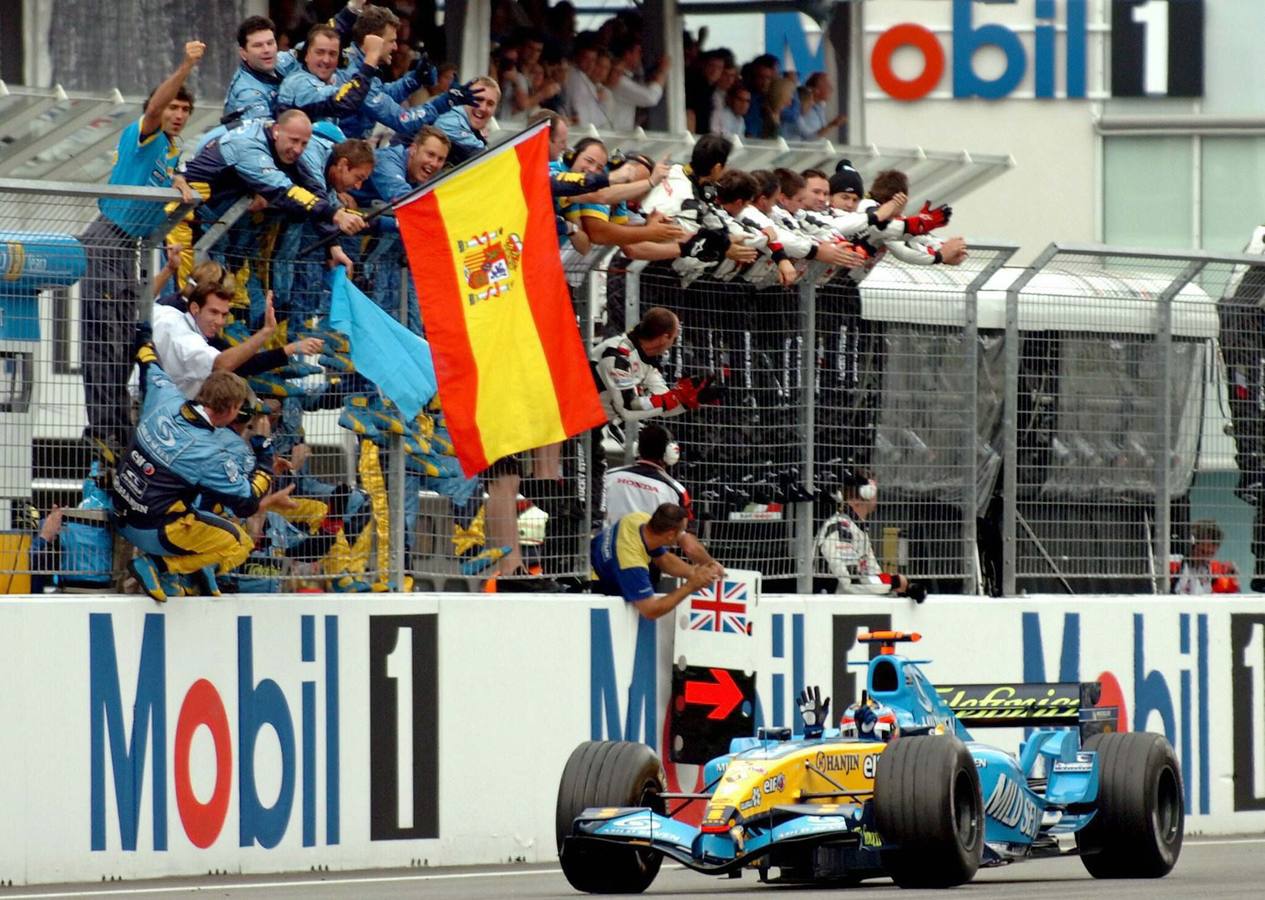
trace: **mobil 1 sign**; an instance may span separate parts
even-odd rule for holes
[[[1204,0],[1114,0],[1111,9],[1111,94],[1116,97],[1199,97],[1203,95],[1204,63]]]
[[[1234,811],[1265,810],[1265,614],[1231,614],[1231,659],[1233,710],[1233,735]]]

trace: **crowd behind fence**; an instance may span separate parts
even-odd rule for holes
[[[826,584],[816,536],[837,507],[837,489],[853,471],[874,475],[882,498],[868,528],[881,563],[944,593],[1167,592],[1211,520],[1223,536],[1215,553],[1237,566],[1241,590],[1256,589],[1265,551],[1260,510],[1265,500],[1265,279],[1260,259],[1052,244],[1028,267],[1011,266],[1014,246],[976,244],[964,266],[924,268],[884,261],[859,289],[832,282],[766,289],[702,278],[683,288],[671,271],[613,255],[572,282],[581,332],[591,342],[625,330],[653,305],[678,314],[682,334],[661,365],[668,381],[705,372],[725,372],[725,400],[668,422],[682,450],[673,474],[693,495],[699,535],[723,564],[762,571],[767,589],[809,592]],[[154,288],[167,276],[164,240],[188,210],[167,190],[116,191],[146,228],[94,244],[90,226],[110,188],[3,181],[0,185],[0,417],[5,579],[11,593],[51,583],[99,590],[119,584],[123,546],[107,566],[92,549],[109,528],[90,442],[84,365],[131,357],[132,328],[85,317],[84,286],[104,265],[139,286],[137,317],[146,322]],[[444,462],[442,415],[432,410],[427,450],[374,398],[353,416],[354,375],[332,366],[330,348],[290,373],[252,385],[274,407],[273,432],[311,505],[257,523],[258,549],[241,574],[240,590],[399,588],[480,590],[497,531],[484,496],[502,484],[494,473],[467,480]],[[516,524],[528,567],[565,585],[588,577],[591,434],[522,461]],[[258,327],[265,287],[276,290],[292,331],[321,329],[321,304],[298,300],[306,242],[237,206],[203,222],[193,255],[223,260],[244,285],[234,314],[246,331]],[[360,246],[357,275],[366,291],[407,318],[416,301],[398,247]],[[635,435],[606,433],[600,440],[611,465],[631,459]],[[60,542],[39,540],[54,506],[62,508]]]

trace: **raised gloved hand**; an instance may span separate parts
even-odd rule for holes
[[[924,584],[917,582],[909,582],[905,590],[904,594],[913,601],[920,604],[924,601],[927,595],[927,589]]]
[[[679,379],[673,389],[673,393],[682,405],[691,411],[699,408],[698,396],[701,380],[687,376]]]
[[[716,373],[708,373],[697,380],[698,388],[696,397],[699,404],[719,405],[727,391],[727,386]]]
[[[821,697],[820,690],[816,685],[804,689],[797,699],[798,708],[805,725],[805,738],[816,738],[822,735],[828,718],[830,701],[828,697],[823,701]]]
[[[158,359],[153,341],[152,326],[148,323],[139,323],[136,328],[133,343],[133,359],[138,368],[138,377],[140,396],[143,404],[146,394],[148,377],[147,370],[149,365],[158,363]]]
[[[718,230],[703,229],[679,244],[681,259],[691,258],[703,263],[717,263],[724,257],[730,242],[728,234]]]
[[[952,214],[951,206],[943,205],[933,209],[928,200],[915,216],[906,217],[904,221],[906,233],[910,235],[923,235],[948,223]]]
[[[482,99],[484,91],[483,85],[475,89],[473,80],[462,85],[455,85],[448,90],[447,94],[453,107],[462,105],[471,106],[476,104]]]
[[[433,64],[425,50],[421,49],[413,67],[417,80],[422,86],[429,87],[433,86],[437,83],[438,77],[437,67]]]

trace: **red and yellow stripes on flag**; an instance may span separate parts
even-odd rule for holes
[[[434,187],[396,210],[434,360],[441,404],[459,461],[467,475],[479,472],[501,456],[563,440],[605,421],[576,323],[559,255],[548,171],[548,130],[543,127],[491,150],[476,162],[438,179]]]

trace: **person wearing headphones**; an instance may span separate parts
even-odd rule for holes
[[[651,513],[663,503],[675,504],[686,510],[691,526],[694,521],[690,495],[685,487],[668,473],[668,469],[680,460],[680,448],[668,429],[654,422],[641,427],[637,442],[637,460],[634,464],[610,469],[603,478],[603,499],[604,527],[609,527],[629,513],[641,511]],[[689,560],[697,565],[707,565],[717,562],[688,527],[679,540],[679,548]]]
[[[867,521],[877,508],[878,490],[876,480],[866,475],[845,471],[840,498],[839,511],[824,523],[816,538],[815,551],[838,581],[834,592],[842,594],[901,595],[921,604],[927,595],[926,586],[910,581],[905,575],[884,573],[879,565],[868,530]]]

